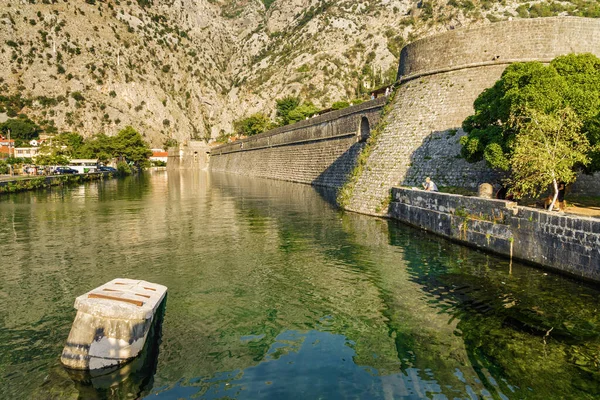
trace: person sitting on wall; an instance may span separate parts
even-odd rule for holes
[[[438,192],[438,189],[436,185],[430,178],[431,177],[427,177],[423,186],[424,190],[429,191]]]

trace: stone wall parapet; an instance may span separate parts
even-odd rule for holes
[[[562,16],[558,17],[523,19],[504,21],[468,28],[462,28],[424,38],[413,42],[403,48],[401,53],[398,76],[404,80],[416,77],[485,65],[508,64],[515,62],[535,61],[548,62],[561,54],[589,52],[600,55],[600,42],[597,38],[600,34],[600,19]]]
[[[360,104],[329,112],[319,116],[298,122],[294,124],[276,128],[254,136],[234,142],[215,147],[211,150],[211,154],[222,154],[253,149],[265,148],[274,146],[318,140],[334,138],[338,136],[346,136],[347,132],[340,132],[333,126],[327,129],[325,124],[331,122],[357,114],[378,112],[386,103],[388,97],[381,97],[376,99],[364,102]],[[320,125],[322,129],[309,130],[309,128]]]
[[[389,212],[390,217],[465,244],[546,267],[585,279],[600,282],[600,219],[596,218],[577,216],[520,206],[513,202],[501,200],[494,200],[413,189],[401,188],[393,188]]]

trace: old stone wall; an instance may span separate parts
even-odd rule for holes
[[[183,143],[176,147],[170,147],[168,150],[168,157],[167,168],[168,170],[189,169],[207,169],[208,167],[210,147],[203,141],[187,141],[189,142]]]
[[[600,282],[600,219],[578,217],[518,206],[512,202],[497,200],[490,200],[443,193],[393,187],[389,213],[391,217],[409,224],[466,244],[555,269],[573,275]]]
[[[391,187],[395,185],[419,186],[428,175],[440,186],[454,186],[476,188],[480,183],[494,181],[495,175],[482,163],[470,164],[461,159],[459,139],[464,133],[460,128],[463,120],[473,112],[473,102],[483,90],[493,85],[506,67],[512,62],[537,60],[546,62],[562,54],[590,52],[600,56],[600,20],[572,17],[529,19],[501,22],[470,29],[461,29],[419,40],[402,49],[399,71],[400,85],[391,110],[385,118],[385,127],[367,161],[367,166],[355,185],[348,209],[373,214],[384,214]]]
[[[210,168],[214,171],[225,171],[243,175],[276,179],[332,187],[339,187],[345,183],[348,174],[354,166],[356,158],[362,148],[371,128],[379,122],[380,112],[387,99],[383,97],[362,104],[335,111],[291,125],[280,128],[212,149],[210,155]]]

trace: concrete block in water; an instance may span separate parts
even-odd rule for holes
[[[60,360],[66,367],[81,370],[93,370],[118,365],[126,362],[137,356],[143,347],[157,310],[166,295],[167,287],[145,281],[119,278],[109,282],[78,297],[75,302],[75,307],[78,311]]]

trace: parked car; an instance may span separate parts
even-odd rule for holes
[[[59,167],[55,169],[54,173],[60,175],[73,174],[77,174],[80,173],[76,170],[71,168],[65,167]]]
[[[107,166],[99,166],[98,169],[99,172],[109,172],[116,173],[117,171],[117,169],[113,167]]]

